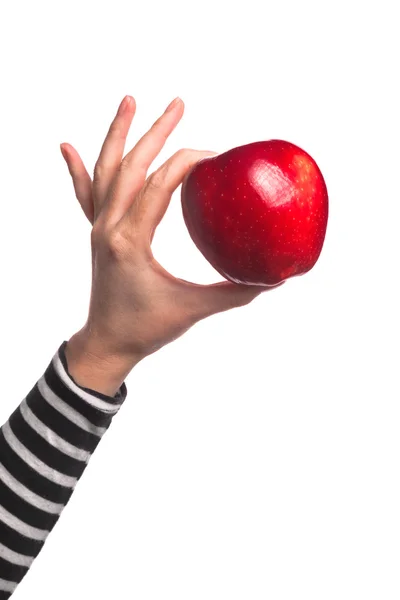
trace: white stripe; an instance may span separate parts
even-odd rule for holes
[[[93,424],[85,417],[72,408],[54,393],[45,381],[44,376],[42,376],[38,382],[38,388],[43,398],[56,410],[73,423],[85,431],[101,437],[105,432],[106,428],[97,426]]]
[[[0,578],[0,591],[11,592],[11,593],[14,592],[15,588],[17,587],[18,583],[4,580]]]
[[[0,542],[0,558],[4,559],[13,564],[21,566],[30,567],[34,559],[34,557],[24,555],[17,553],[5,546]]]
[[[68,375],[57,352],[53,358],[53,365],[57,373],[64,383],[78,396],[94,407],[107,413],[113,414],[117,412],[120,406],[119,404],[115,404],[109,403],[83,390],[78,386],[74,382]]]
[[[15,516],[10,513],[0,504],[0,517],[4,523],[13,529],[20,534],[24,536],[35,540],[44,541],[49,533],[49,531],[36,528],[25,523]]]
[[[9,422],[8,420],[3,427],[4,437],[9,445],[20,458],[33,469],[47,479],[59,485],[69,487],[73,487],[77,482],[77,478],[71,477],[61,473],[50,467],[43,462],[38,458],[18,440],[11,429]]]
[[[50,445],[67,455],[75,459],[87,462],[91,454],[89,452],[76,447],[59,436],[46,425],[36,417],[27,404],[25,398],[20,405],[20,410],[23,417],[27,424]]]
[[[0,478],[10,489],[24,500],[39,509],[52,514],[60,514],[65,505],[56,503],[55,503],[45,499],[31,491],[16,479],[6,470],[4,466],[0,462]]]

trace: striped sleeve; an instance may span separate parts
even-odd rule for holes
[[[114,398],[78,385],[69,373],[65,353],[67,341],[63,341],[43,375],[0,430],[0,600],[8,599],[27,572],[60,516],[87,464],[90,457],[127,395],[127,388],[124,381]]]

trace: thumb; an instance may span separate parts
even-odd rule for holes
[[[198,314],[198,320],[214,314],[235,308],[247,305],[264,292],[273,290],[281,286],[284,282],[271,286],[261,286],[238,284],[227,281],[209,285],[196,285],[194,292],[196,296],[196,311]]]

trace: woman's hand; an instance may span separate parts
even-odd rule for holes
[[[225,282],[209,285],[199,285],[176,278],[166,271],[155,259],[151,250],[151,242],[156,228],[165,213],[173,193],[181,183],[188,170],[198,161],[215,153],[184,149],[177,152],[147,178],[148,170],[183,115],[184,105],[180,99],[174,100],[162,115],[123,159],[126,138],[135,112],[135,100],[128,95],[121,104],[108,132],[95,167],[93,183],[77,152],[69,145],[63,144],[61,148],[72,178],[77,198],[86,216],[93,225],[91,235],[92,257],[92,286],[88,319],[81,331],[72,338],[84,346],[85,352],[109,364],[123,364],[127,374],[138,361],[180,336],[198,321],[212,314],[248,304],[266,288],[255,287]]]

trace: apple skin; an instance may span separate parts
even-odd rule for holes
[[[302,149],[290,142],[279,140],[271,140],[252,143],[234,148],[221,154],[200,160],[186,175],[182,183],[181,200],[184,221],[194,243],[213,267],[225,278],[236,283],[263,286],[273,286],[291,277],[304,274],[314,266],[322,250],[328,221],[328,197],[327,188],[321,172],[314,159]]]

